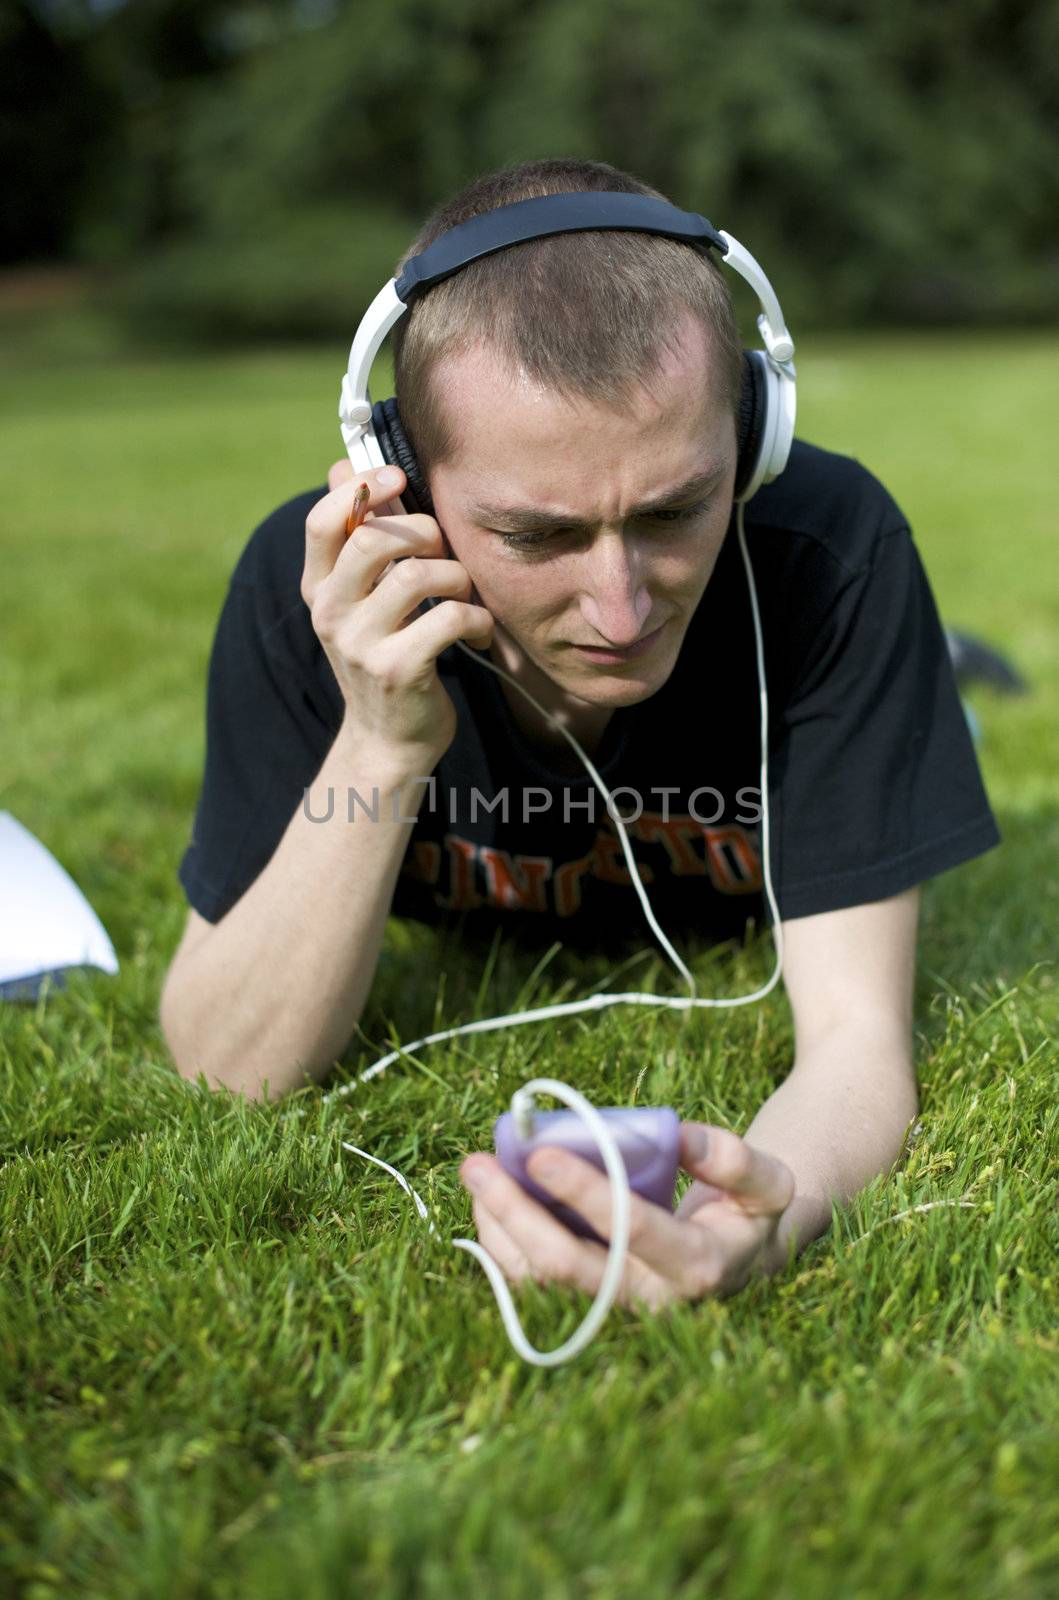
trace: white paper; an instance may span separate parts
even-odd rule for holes
[[[0,812],[0,984],[72,967],[92,966],[112,974],[118,971],[118,959],[103,926],[76,884],[49,851],[8,812]]]

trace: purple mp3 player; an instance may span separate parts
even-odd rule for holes
[[[597,1108],[620,1151],[633,1192],[668,1210],[672,1210],[679,1153],[680,1118],[672,1108]],[[545,1145],[561,1146],[606,1171],[595,1139],[585,1122],[573,1110],[533,1111],[533,1133],[525,1139],[519,1134],[513,1112],[502,1113],[494,1127],[495,1149],[501,1164],[529,1193],[577,1235],[607,1243],[574,1209],[557,1200],[531,1178],[525,1165],[531,1152]]]

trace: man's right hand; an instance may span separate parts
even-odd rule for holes
[[[471,577],[457,560],[445,556],[442,534],[436,519],[420,514],[381,515],[380,510],[396,499],[407,482],[400,468],[392,466],[346,477],[312,508],[306,520],[306,552],[301,591],[347,706],[343,732],[354,738],[360,748],[396,757],[401,767],[431,772],[455,736],[456,711],[437,674],[436,661],[440,652],[460,638],[483,649],[492,639],[493,617],[483,607],[470,603]],[[359,483],[366,482],[370,493],[368,519],[347,538],[345,528]],[[441,601],[416,618],[412,615],[428,596]]]

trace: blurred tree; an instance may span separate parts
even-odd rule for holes
[[[214,81],[220,88],[247,51],[269,49],[283,38],[282,15],[288,8],[277,0],[148,0],[130,0],[126,5],[109,5],[83,38],[95,72],[121,100],[124,114],[112,125],[104,156],[91,183],[91,200],[79,241],[81,253],[99,264],[123,260],[129,252],[195,231],[195,211],[179,176],[180,144],[200,86]],[[67,8],[77,0],[61,0]]]
[[[0,7],[0,79],[5,87],[0,105],[0,170],[3,174],[3,202],[0,206],[0,263],[61,257],[71,249],[78,224],[80,206],[100,144],[100,130],[120,114],[120,101],[106,91],[94,76],[82,51],[58,38],[24,0],[4,0]]]
[[[1053,153],[1059,114],[1059,9],[1052,0],[892,0],[884,7],[871,0],[386,0],[95,0],[38,0],[38,14],[67,49],[75,38],[85,77],[121,107],[76,201],[65,191],[54,208],[69,220],[54,234],[90,260],[125,264],[126,294],[145,320],[168,308],[185,328],[226,326],[242,335],[349,323],[349,301],[385,270],[423,213],[475,173],[532,155],[585,153],[630,169],[734,232],[769,264],[793,319],[929,321],[1041,318],[1059,312],[1059,175]]]

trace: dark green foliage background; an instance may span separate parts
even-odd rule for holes
[[[142,336],[223,341],[345,332],[426,211],[475,173],[532,156],[575,153],[607,160],[638,174],[736,234],[769,266],[793,324],[1034,322],[1059,312],[1059,163],[1059,9],[1048,0],[888,0],[489,0],[135,0],[109,7],[78,0],[8,0],[0,15],[0,72],[12,95],[0,125],[0,164],[14,199],[0,217],[0,262],[61,258],[93,266],[100,295]]]

